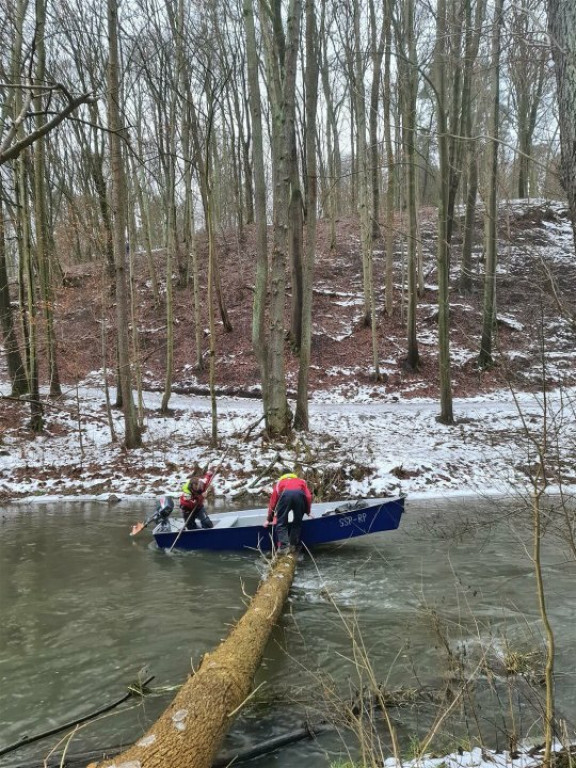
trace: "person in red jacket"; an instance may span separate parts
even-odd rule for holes
[[[213,524],[208,515],[205,508],[205,493],[209,486],[214,473],[206,472],[202,478],[194,476],[188,479],[182,486],[182,494],[179,501],[182,516],[188,529],[194,529],[198,527],[197,520],[201,528],[212,528]]]
[[[292,473],[288,473],[281,476],[273,488],[268,507],[267,521],[268,525],[276,518],[276,530],[279,553],[284,552],[298,547],[300,543],[302,521],[305,514],[311,515],[311,507],[312,495],[305,481]],[[289,524],[288,517],[290,511],[293,511],[293,521]]]

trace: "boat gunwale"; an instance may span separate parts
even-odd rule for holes
[[[404,509],[405,494],[391,497],[378,497],[366,499],[352,499],[335,502],[320,502],[312,505],[312,517],[306,517],[303,522],[303,540],[307,538],[307,533],[314,539],[313,546],[339,541],[398,528]],[[272,530],[264,525],[267,512],[266,507],[215,514],[211,517],[216,526],[209,529],[195,529],[182,531],[183,521],[170,521],[171,530],[160,530],[161,523],[152,532],[158,546],[163,549],[171,549],[177,540],[180,550],[241,550],[251,547],[240,540],[252,534],[255,538],[253,544],[260,548],[264,542],[266,549],[272,545]],[[383,506],[399,506],[395,513],[392,525],[378,527],[377,518]],[[368,531],[361,527],[353,515],[369,514]],[[333,527],[333,520],[340,518],[340,526],[349,526],[347,530],[348,536],[338,529],[330,531]],[[218,522],[230,516],[237,517],[233,525],[218,527]],[[258,523],[238,525],[239,521],[253,518],[262,520]],[[355,505],[348,509],[337,509],[344,505]],[[226,540],[230,540],[230,546],[220,546]],[[234,538],[238,538],[238,543],[234,543]],[[371,529],[376,523],[376,530]],[[354,507],[361,502],[362,506]]]

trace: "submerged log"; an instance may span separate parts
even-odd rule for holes
[[[254,676],[260,664],[270,634],[280,615],[292,583],[297,557],[291,554],[276,558],[267,577],[260,585],[247,610],[225,639],[213,652],[205,654],[197,671],[189,677],[167,709],[137,743],[121,754],[98,763],[91,763],[88,768],[201,768],[210,768],[234,717],[251,691]]]

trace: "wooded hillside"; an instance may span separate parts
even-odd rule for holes
[[[39,433],[45,424],[40,388],[48,385],[51,398],[92,370],[117,387],[116,404],[124,410],[126,447],[140,446],[142,428],[137,393],[143,385],[163,388],[162,412],[169,413],[172,391],[195,388],[210,394],[214,405],[212,440],[217,443],[216,394],[222,390],[261,394],[266,431],[272,436],[307,427],[310,392],[352,378],[374,382],[374,394],[413,381],[414,391],[438,397],[440,420],[452,424],[452,395],[513,381],[537,387],[534,369],[547,342],[559,353],[572,346],[573,246],[568,223],[574,220],[569,128],[574,102],[574,19],[556,0],[488,3],[483,0],[438,0],[437,4],[375,2],[228,2],[119,5],[109,0],[105,17],[98,6],[75,1],[54,7],[6,0],[1,63],[0,318],[7,370],[14,396],[29,395],[32,429]],[[552,224],[558,227],[566,253],[546,251]],[[561,181],[569,194],[567,209],[541,201],[562,196]],[[566,371],[554,363],[544,374],[554,384]],[[507,204],[515,197],[538,199],[531,205]],[[557,139],[556,90],[562,142]],[[549,46],[547,10],[554,35]]]

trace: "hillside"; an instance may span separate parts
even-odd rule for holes
[[[501,209],[497,291],[498,329],[495,343],[498,364],[493,371],[481,373],[474,369],[479,347],[483,295],[482,274],[482,222],[478,221],[474,294],[463,296],[458,291],[460,240],[456,231],[451,272],[451,344],[454,396],[466,396],[511,383],[523,389],[539,385],[542,372],[540,354],[543,333],[546,346],[549,384],[573,382],[575,372],[570,357],[575,341],[573,318],[576,311],[576,265],[566,207],[561,204],[517,201]],[[375,243],[375,279],[382,287],[377,293],[383,383],[372,383],[372,351],[370,330],[362,326],[362,272],[358,226],[353,220],[339,222],[336,253],[329,252],[326,226],[320,226],[314,292],[311,392],[317,394],[336,388],[352,398],[359,387],[370,387],[370,396],[379,399],[395,396],[437,396],[435,211],[423,210],[420,216],[425,290],[418,304],[418,335],[421,365],[416,373],[407,371],[403,363],[406,352],[403,285],[403,242],[397,238],[394,316],[386,317],[383,306],[384,258],[383,245]],[[106,316],[109,339],[108,348],[113,350],[114,308],[102,287],[101,269],[89,265],[69,269],[67,285],[58,292],[56,310],[61,378],[69,384],[84,380],[88,374],[102,368],[101,320]],[[249,229],[243,244],[221,237],[219,247],[224,295],[234,331],[225,334],[221,322],[217,326],[217,385],[220,393],[246,393],[258,387],[259,373],[251,343],[252,295],[255,249]],[[135,267],[135,297],[145,389],[163,387],[165,359],[165,309],[153,306],[146,265],[139,261]],[[174,392],[206,392],[208,373],[194,370],[194,336],[191,288],[176,289]],[[288,384],[296,387],[298,361],[287,346]]]

